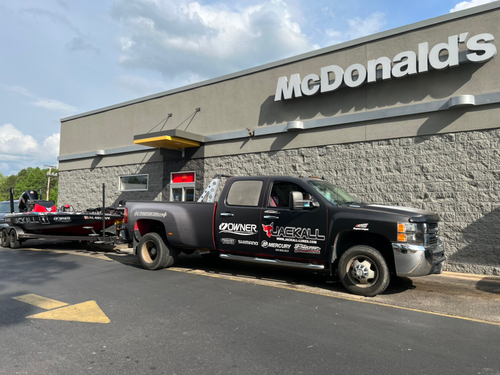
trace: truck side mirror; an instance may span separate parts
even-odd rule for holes
[[[304,206],[303,196],[301,192],[294,191],[290,192],[290,200],[289,198],[290,205],[290,209],[293,210],[301,210],[305,207]]]

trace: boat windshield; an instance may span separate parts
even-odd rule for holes
[[[356,199],[339,188],[330,183],[326,181],[318,180],[312,180],[307,182],[325,198],[330,202],[337,205],[354,204],[359,203]]]
[[[10,208],[10,201],[3,201],[5,202],[0,202],[0,213],[11,213]],[[18,212],[18,208],[16,204],[14,202],[14,212]]]

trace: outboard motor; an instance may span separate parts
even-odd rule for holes
[[[18,205],[19,209],[19,212],[56,212],[57,210],[54,201],[50,201],[40,200],[37,192],[33,190],[29,191],[26,191],[20,196]]]
[[[18,208],[19,206],[19,212],[29,212],[33,210],[34,206],[38,200],[39,197],[37,192],[33,190],[29,191],[27,191],[23,192],[19,199]]]

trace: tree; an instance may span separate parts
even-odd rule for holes
[[[40,169],[39,167],[33,168],[29,167],[22,170],[16,175],[12,175],[5,178],[2,174],[0,177],[0,201],[10,199],[10,188],[14,187],[14,198],[18,199],[23,192],[29,190],[34,190],[38,192],[42,188],[42,195],[38,199],[46,199],[46,194],[48,179],[47,173],[49,172],[49,169]],[[50,189],[49,200],[54,201],[57,206],[58,183],[58,178],[52,177],[50,181]],[[51,173],[54,174],[58,172],[57,169],[52,169]]]

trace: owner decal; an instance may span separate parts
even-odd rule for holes
[[[257,229],[257,225],[253,224],[228,223],[221,223],[219,226],[219,233],[227,233],[236,235],[249,236],[254,235],[258,233]]]

